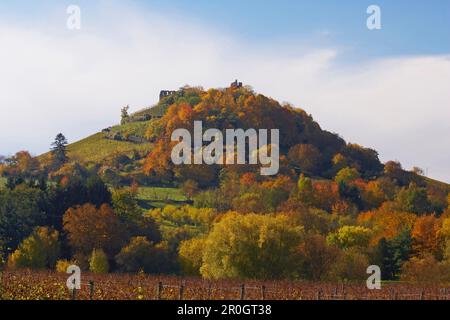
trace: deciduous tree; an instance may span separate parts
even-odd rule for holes
[[[360,226],[343,226],[338,231],[334,233],[330,233],[327,238],[328,243],[331,244],[336,245],[341,248],[346,249],[352,247],[366,248],[368,246],[371,236],[371,230],[367,228]]]
[[[289,151],[288,155],[288,159],[292,165],[299,169],[303,172],[311,174],[318,174],[322,164],[322,155],[318,149],[314,145],[306,144],[300,144],[292,147]]]
[[[302,228],[292,224],[286,216],[275,216],[251,214],[245,215],[240,215],[236,213],[230,213],[219,222],[215,224],[213,230],[207,237],[203,259],[204,263],[201,268],[201,274],[208,278],[235,278],[270,279],[294,276],[297,261],[294,254],[302,235]]]
[[[77,207],[68,209],[63,218],[64,229],[67,233],[69,242],[73,249],[83,254],[88,255],[95,249],[103,249],[111,258],[122,246],[126,240],[126,234],[124,231],[124,227],[115,213],[110,206],[105,204],[98,208],[91,204],[87,204]]]
[[[8,265],[13,268],[24,268],[41,269],[48,268],[53,269],[59,256],[60,252],[59,233],[56,231],[47,227],[39,227],[34,230],[32,234],[21,243],[15,252],[10,255]]]

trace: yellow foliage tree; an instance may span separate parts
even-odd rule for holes
[[[276,216],[251,214],[241,215],[235,212],[230,212],[214,225],[213,229],[208,236],[206,240],[202,266],[200,270],[202,275],[207,278],[239,278],[268,279],[294,277],[297,269],[296,263],[298,263],[295,253],[303,232],[303,228],[292,223],[287,216],[281,215]]]
[[[343,249],[347,249],[353,247],[364,248],[368,246],[371,238],[372,232],[371,230],[362,226],[343,226],[333,233],[330,233],[327,237],[327,242],[330,244],[335,245]]]
[[[109,269],[109,264],[108,259],[105,253],[102,249],[94,249],[89,260],[89,267],[90,271],[96,274],[104,274],[108,273]]]
[[[202,265],[203,261],[203,254],[205,246],[205,238],[193,238],[189,240],[182,241],[179,248],[179,259],[183,273],[183,274],[188,275],[196,276],[200,275],[200,269]]]
[[[60,253],[59,233],[55,230],[45,227],[39,227],[34,230],[32,234],[21,243],[16,251],[10,255],[8,262],[8,266],[12,268],[25,268],[40,269],[49,268],[53,269]]]

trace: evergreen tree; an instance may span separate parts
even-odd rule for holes
[[[383,280],[394,280],[396,271],[396,263],[393,250],[391,243],[384,238],[379,241],[376,249],[378,257],[378,261],[377,262],[381,270]]]
[[[411,234],[411,230],[405,229],[400,233],[392,240],[393,254],[395,262],[395,274],[397,275],[400,273],[402,266],[405,261],[409,260],[412,252],[412,248],[413,240]]]
[[[67,162],[68,158],[66,152],[66,146],[68,142],[65,136],[61,133],[59,133],[56,137],[54,143],[53,141],[51,151],[53,158],[54,162],[59,166]]]
[[[98,175],[93,175],[87,179],[86,185],[87,191],[87,197],[89,198],[89,202],[97,206],[98,207],[103,204],[108,203],[106,204],[111,204],[111,194],[107,186],[103,181]]]
[[[406,229],[391,240],[387,240],[384,238],[380,239],[376,249],[377,263],[380,266],[383,280],[398,280],[401,271],[403,263],[409,259],[412,249],[412,239],[410,229]]]

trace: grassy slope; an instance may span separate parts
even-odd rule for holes
[[[122,153],[127,155],[131,155],[133,150],[142,151],[151,151],[152,143],[145,143],[139,144],[127,141],[118,141],[105,138],[106,134],[102,133],[98,133],[71,144],[68,147],[68,156],[83,163],[90,162],[97,162],[111,156],[116,153]],[[112,126],[110,134],[112,136],[117,133],[119,133],[124,137],[134,136],[144,138],[149,124],[152,120],[148,121],[144,121],[130,122],[125,124]],[[165,106],[156,105],[156,106],[142,110],[132,115],[132,117],[146,114],[162,116],[165,111]]]
[[[132,135],[140,137],[145,137],[145,133],[146,133],[149,122],[150,121],[145,121],[141,122],[137,122],[125,123],[127,124],[113,126],[111,129],[111,133],[120,133],[125,137]]]
[[[164,200],[185,201],[187,200],[181,190],[177,188],[167,187],[141,187],[138,192],[138,196],[140,199],[155,200]]]
[[[117,141],[104,138],[104,133],[98,133],[93,135],[72,144],[67,147],[69,157],[82,163],[93,162],[98,162],[107,158],[108,158],[117,153],[132,155],[133,150],[144,151],[150,151],[152,144],[149,143],[137,144],[125,141]]]
[[[0,177],[0,190],[5,187],[7,179],[3,177]]]
[[[440,181],[432,179],[427,177],[423,177],[426,183],[431,186],[435,186],[440,188],[445,189],[449,192],[450,192],[450,184]]]
[[[158,104],[154,106],[153,107],[145,108],[136,112],[131,115],[133,117],[137,117],[147,115],[160,117],[164,115],[166,113],[168,106],[165,104]]]
[[[138,193],[139,205],[146,209],[150,208],[155,207],[161,208],[168,204],[171,204],[176,206],[180,206],[186,203],[187,199],[184,195],[181,190],[177,188],[167,187],[140,187]]]

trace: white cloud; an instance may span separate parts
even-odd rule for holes
[[[35,29],[0,24],[0,106],[2,116],[0,120],[0,154],[11,153],[20,149],[27,149],[37,153],[46,151],[54,135],[62,130],[72,142],[118,121],[121,106],[129,103],[134,110],[155,103],[160,89],[172,89],[187,84],[209,87],[225,86],[236,77],[253,86],[257,91],[282,101],[289,101],[311,113],[324,129],[339,133],[348,140],[378,149],[383,160],[398,159],[408,168],[414,165],[429,169],[430,176],[450,182],[450,141],[449,137],[450,101],[450,58],[445,56],[400,57],[349,65],[338,64],[336,57],[341,53],[333,48],[327,49],[301,48],[294,45],[268,43],[267,46],[252,46],[204,26],[172,16],[150,13],[141,16],[133,11],[116,10],[102,13],[101,25],[92,26],[85,21],[80,32],[68,32],[62,22],[57,29],[54,24]],[[117,19],[119,11],[126,19]]]

